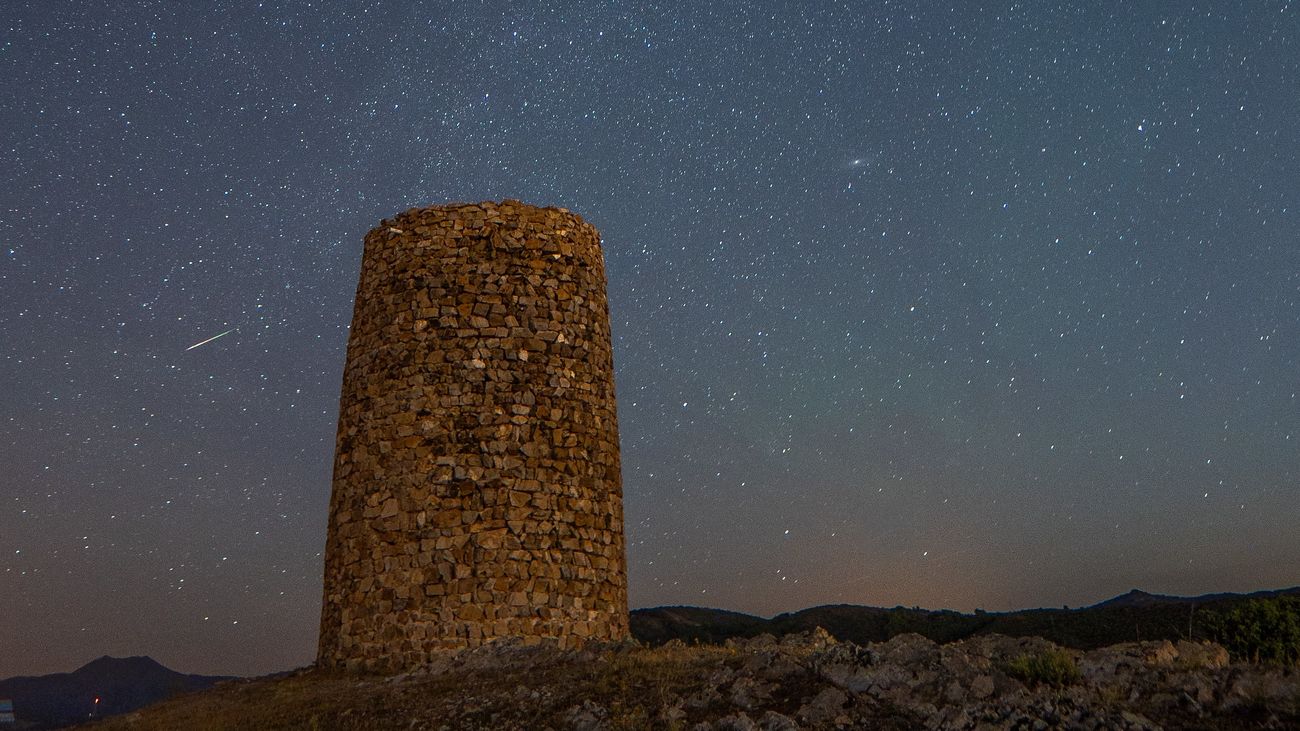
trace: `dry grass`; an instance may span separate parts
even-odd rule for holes
[[[192,728],[200,731],[309,729],[320,731],[351,729],[535,729],[567,727],[571,709],[589,701],[605,709],[610,729],[670,728],[671,724],[659,718],[665,704],[700,687],[713,670],[732,660],[736,653],[725,648],[672,645],[656,648],[621,648],[576,656],[559,654],[491,669],[459,669],[443,673],[385,677],[361,677],[311,670],[284,677],[223,683],[210,691],[177,697],[139,712],[93,724],[95,731],[166,731]]]
[[[1074,656],[1066,649],[1052,649],[1029,655],[1021,655],[1007,663],[1005,670],[1009,675],[1030,684],[1042,684],[1058,688],[1077,683],[1081,680],[1081,673]]]

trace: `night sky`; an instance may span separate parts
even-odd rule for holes
[[[695,604],[766,615],[827,603],[993,610],[1092,603],[1134,588],[1179,595],[1300,585],[1300,7],[1285,2],[932,4],[927,2],[496,3],[8,0],[0,15],[0,676],[69,670],[99,655],[147,654],[182,672],[257,674],[304,665],[314,658],[339,387],[364,232],[411,205],[509,198],[574,209],[603,232],[615,342],[632,606]]]

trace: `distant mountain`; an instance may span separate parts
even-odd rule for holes
[[[819,606],[766,619],[740,613],[694,607],[662,607],[634,610],[631,614],[631,633],[640,641],[657,645],[673,640],[718,644],[732,638],[747,638],[767,633],[777,636],[806,632],[820,626],[840,640],[861,644],[883,642],[903,633],[915,632],[937,642],[951,642],[979,635],[999,634],[1017,637],[1037,636],[1062,645],[1082,649],[1094,649],[1127,641],[1200,638],[1205,629],[1199,622],[1203,610],[1223,610],[1246,600],[1300,594],[1300,587],[1241,594],[1211,594],[1194,597],[1163,596],[1135,590],[1088,607],[1073,609],[1034,609],[1000,613],[979,611],[972,614],[901,607],[891,609],[851,605]]]
[[[0,681],[0,698],[12,699],[18,729],[40,729],[60,727],[79,722],[95,716],[101,717],[129,712],[179,693],[205,689],[228,677],[217,676],[186,675],[171,670],[148,657],[111,658],[101,657],[72,672],[38,676],[19,676]]]
[[[687,643],[722,644],[726,639],[753,637],[769,631],[769,620],[741,613],[705,608],[676,606],[634,610],[631,614],[632,633],[640,641],[658,646],[676,638]]]
[[[1093,605],[1089,608],[1147,607],[1160,604],[1179,603],[1185,602],[1187,598],[1171,596],[1152,594],[1136,589],[1134,589],[1126,593]]]
[[[1136,589],[1094,605],[1089,608],[1120,607],[1144,607],[1162,604],[1203,604],[1233,600],[1257,598],[1269,598],[1286,595],[1300,595],[1300,586],[1287,589],[1267,590],[1246,594],[1218,593],[1189,597],[1184,597],[1152,594]]]

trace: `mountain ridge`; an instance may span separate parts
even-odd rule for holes
[[[206,689],[233,676],[208,676],[178,673],[147,656],[113,657],[105,655],[87,662],[71,672],[16,676],[0,680],[0,698],[12,699],[15,715],[23,729],[55,728],[94,718],[129,712],[180,693]]]
[[[1300,595],[1300,586],[1287,588],[1264,590],[1246,593],[1231,593],[1223,592],[1192,596],[1152,594],[1136,588],[1115,597],[1089,606],[1088,608],[1116,606],[1147,606],[1164,603],[1201,604],[1234,599],[1258,599],[1289,595]]]
[[[638,641],[659,645],[674,639],[712,644],[764,634],[779,636],[809,631],[820,626],[839,639],[860,643],[882,642],[905,632],[915,632],[937,642],[950,642],[985,634],[1001,634],[1014,637],[1038,636],[1064,646],[1079,649],[1092,649],[1128,641],[1197,638],[1196,614],[1203,609],[1218,610],[1246,601],[1284,596],[1300,596],[1300,586],[1243,593],[1216,593],[1187,597],[1152,594],[1137,589],[1088,606],[1073,608],[1039,608],[992,612],[977,609],[972,613],[898,606],[891,608],[846,604],[821,605],[775,615],[769,618],[732,611],[689,606],[670,606],[635,609],[631,613],[631,632]]]

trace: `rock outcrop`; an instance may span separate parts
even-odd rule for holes
[[[1083,652],[1061,648],[1041,639],[989,635],[940,646],[914,633],[860,647],[816,631],[777,639],[767,636],[715,645],[688,646],[676,640],[652,649],[629,642],[564,651],[551,643],[529,646],[515,639],[439,656],[420,669],[396,676],[359,676],[314,670],[283,678],[224,685],[212,692],[149,709],[120,728],[141,731],[176,727],[185,719],[204,718],[215,728],[424,729],[431,731],[614,731],[622,729],[672,729],[678,731],[774,731],[849,729],[997,731],[1001,730],[1300,729],[1300,676],[1294,670],[1230,663],[1222,646],[1199,643],[1143,642]],[[1055,682],[1025,671],[1033,658],[1049,658],[1071,670]]]

